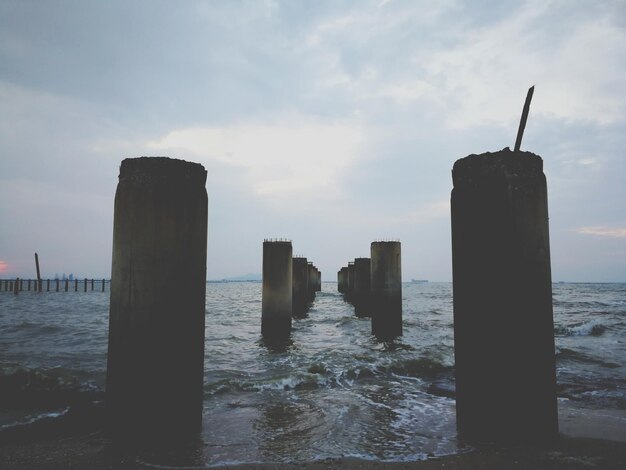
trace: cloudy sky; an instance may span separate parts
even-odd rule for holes
[[[209,216],[208,277],[212,279],[261,272],[262,239],[269,237],[292,238],[295,253],[307,256],[333,281],[339,268],[357,256],[369,256],[369,243],[374,239],[400,238],[404,279],[451,280],[450,213],[451,168],[457,158],[513,145],[527,87],[537,85],[522,148],[542,155],[548,181],[553,279],[568,281],[626,281],[626,3],[622,1],[394,1],[60,1],[0,0],[0,277],[35,275],[33,253],[39,252],[44,278],[59,273],[101,277],[110,275],[113,201],[121,159],[145,155],[163,155],[202,163],[208,171]]]

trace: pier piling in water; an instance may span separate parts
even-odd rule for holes
[[[513,152],[506,148],[499,152],[471,155],[456,162],[452,172],[454,186],[451,197],[454,313],[457,426],[461,437],[470,440],[511,441],[544,441],[557,436],[558,428],[550,256],[546,181],[541,157],[529,152]]]
[[[206,170],[200,164],[161,157],[122,160],[115,199],[107,374],[106,385],[108,426],[114,435],[135,439],[187,436],[199,432],[202,424],[207,235],[207,217]]]
[[[291,241],[277,240],[264,240],[263,245],[263,274],[262,297],[262,333],[265,338],[278,340],[287,338],[291,332],[293,288],[293,273],[292,246]]]
[[[399,241],[379,241],[371,243],[371,281],[372,309],[371,315],[372,321],[372,334],[382,340],[390,340],[402,334],[402,301],[401,268],[401,245]]]
[[[371,268],[370,258],[356,258],[354,261],[354,282],[353,303],[355,310],[356,316],[369,316],[371,284]]]
[[[301,317],[305,316],[307,310],[309,293],[309,284],[314,281],[309,278],[308,259],[304,257],[292,257],[293,268],[292,274],[293,278],[292,283],[292,312],[294,317]]]

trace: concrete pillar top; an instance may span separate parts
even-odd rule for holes
[[[475,185],[477,180],[483,181],[499,175],[512,176],[537,176],[542,175],[543,169],[543,161],[541,157],[531,152],[521,151],[514,152],[507,147],[497,152],[488,152],[481,154],[473,154],[456,161],[453,167],[452,174],[454,187]]]
[[[188,185],[200,185],[204,187],[206,183],[207,172],[201,164],[182,160],[165,157],[140,157],[136,158],[128,158],[123,160],[120,167],[119,181],[143,185],[149,185],[154,182],[161,184],[165,183],[171,185],[183,184]]]

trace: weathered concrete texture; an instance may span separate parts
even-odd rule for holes
[[[292,298],[293,311],[292,312],[294,317],[301,317],[305,316],[308,309],[309,287],[309,271],[307,258],[301,257],[294,257],[292,261],[293,267]]]
[[[317,292],[321,292],[322,288],[321,287],[321,281],[322,279],[321,272],[320,270],[316,268],[316,290]]]
[[[207,232],[207,196],[205,185],[207,173],[202,165],[161,157],[122,160],[115,199],[106,393],[109,428],[117,436],[123,435],[134,438],[161,435],[185,435],[200,431],[202,421]]]
[[[262,303],[262,332],[263,336],[270,339],[275,338],[279,339],[288,337],[291,331],[292,301],[293,291],[292,287],[293,279],[292,244],[288,241],[264,241],[263,246],[263,280]]]
[[[372,334],[382,340],[390,340],[402,334],[402,297],[401,274],[401,242],[371,242],[371,260]]]
[[[469,440],[524,441],[542,441],[556,436],[558,431],[557,406],[555,387],[555,361],[546,181],[540,157],[529,152],[512,152],[507,148],[499,152],[468,156],[456,162],[452,172],[454,187],[451,195],[457,409],[457,423],[460,434]]]
[[[371,267],[370,258],[356,258],[354,261],[354,282],[353,303],[356,315],[365,317],[370,315],[371,303],[370,295],[371,291]]]

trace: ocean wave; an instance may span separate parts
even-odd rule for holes
[[[594,319],[589,321],[580,323],[573,325],[559,325],[555,326],[555,334],[559,336],[600,336],[607,330],[607,326],[597,319]]]

